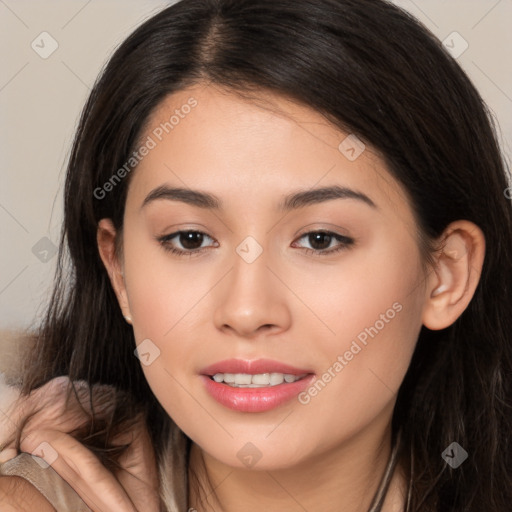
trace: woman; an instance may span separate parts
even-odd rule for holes
[[[511,499],[511,391],[512,209],[506,196],[507,176],[483,101],[466,76],[433,35],[405,12],[380,0],[182,0],[145,22],[118,48],[90,95],[80,122],[68,168],[59,272],[50,308],[23,376],[23,403],[12,413],[18,437],[5,444],[11,455],[3,474],[20,475],[19,467],[47,461],[51,484],[32,477],[30,496],[62,509],[61,498],[94,510],[183,510],[462,511],[506,511]],[[56,497],[45,494],[54,483],[70,485]]]

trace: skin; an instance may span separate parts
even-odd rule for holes
[[[143,140],[192,96],[199,104],[144,157],[132,175],[128,191],[119,253],[115,249],[117,233],[109,219],[103,219],[98,226],[98,247],[124,315],[131,319],[137,344],[149,338],[161,353],[144,371],[151,388],[169,415],[193,441],[190,469],[197,472],[202,482],[213,481],[219,501],[214,506],[202,502],[194,488],[189,493],[190,506],[202,510],[287,510],[366,511],[390,455],[390,424],[396,395],[408,367],[422,325],[434,330],[450,326],[466,308],[478,284],[485,252],[485,238],[478,226],[461,219],[445,229],[446,250],[435,254],[436,267],[423,271],[413,214],[405,193],[370,146],[353,162],[337,148],[346,135],[314,111],[273,94],[261,93],[256,101],[248,101],[220,88],[200,84],[169,96],[151,116]],[[264,413],[246,413],[230,410],[216,402],[205,390],[198,374],[203,367],[227,358],[255,359],[269,358],[312,371],[319,379],[363,330],[373,325],[397,301],[403,308],[306,406],[295,399]],[[332,199],[284,213],[276,206],[287,193],[330,185],[344,186],[367,194],[378,207],[373,208],[356,199]],[[224,206],[217,211],[162,198],[141,207],[148,193],[162,185],[187,188],[215,194]],[[203,231],[202,251],[190,257],[171,254],[157,238],[180,230]],[[354,244],[329,255],[316,255],[305,250],[320,247],[304,234],[325,230],[355,239]],[[404,478],[400,470],[395,475],[384,511],[401,510]],[[248,235],[254,238],[264,251],[253,263],[247,263],[235,250]],[[257,447],[262,457],[250,470],[236,455],[248,441]],[[167,244],[186,251],[177,236]],[[333,238],[329,247],[340,244]]]
[[[39,512],[56,512],[55,508],[41,495],[33,485],[22,477],[0,477],[0,504],[2,512],[29,512],[35,510]]]

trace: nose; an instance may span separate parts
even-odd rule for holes
[[[287,290],[269,267],[266,251],[261,254],[255,261],[249,263],[235,253],[232,269],[217,289],[215,304],[214,322],[217,328],[226,332],[231,331],[241,337],[253,338],[263,333],[274,334],[289,329],[291,322],[291,314],[288,303]]]

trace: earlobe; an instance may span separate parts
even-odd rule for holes
[[[123,315],[126,321],[131,324],[132,323],[130,310],[126,290],[123,271],[122,264],[116,251],[116,241],[117,233],[111,219],[101,219],[98,224],[97,235],[97,242],[99,253],[110,279],[110,281],[115,293]]]
[[[426,290],[427,294],[423,311],[423,325],[432,330],[443,329],[453,324],[467,307],[473,296],[480,279],[485,253],[485,237],[479,227],[468,221],[463,220],[454,222],[447,227],[443,235],[443,244],[436,262],[436,266],[430,276]]]

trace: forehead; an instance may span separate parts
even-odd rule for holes
[[[389,173],[383,161],[371,147],[362,145],[356,137],[335,127],[316,111],[277,94],[266,92],[255,94],[249,99],[241,97],[230,91],[210,85],[196,85],[167,96],[148,119],[139,144],[151,146],[135,169],[127,200],[140,204],[151,189],[164,184],[207,191],[223,199],[223,203],[249,207],[251,201],[260,204],[278,202],[280,197],[292,190],[337,184],[364,191],[382,208],[410,218],[411,213],[405,192]]]

